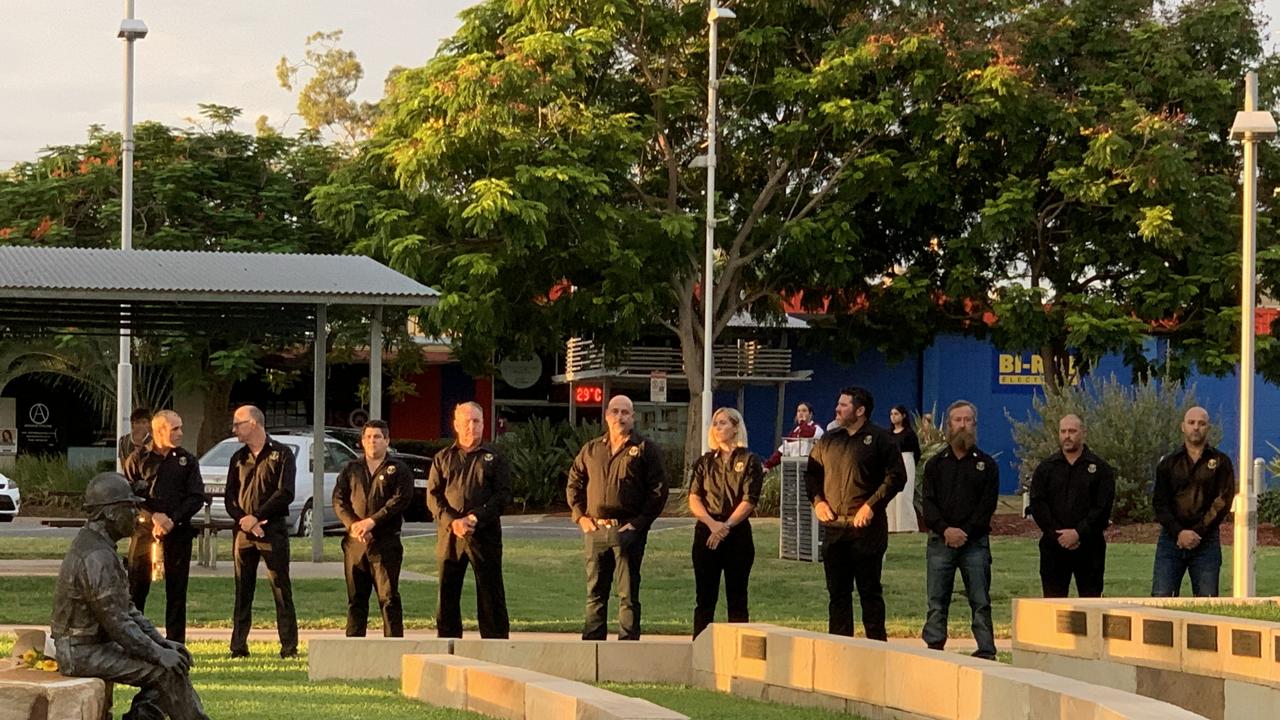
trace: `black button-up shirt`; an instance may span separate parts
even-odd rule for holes
[[[758,504],[762,487],[764,470],[760,459],[745,448],[735,448],[726,461],[719,451],[710,451],[696,460],[691,471],[689,489],[689,495],[698,497],[711,517],[719,521],[727,520],[738,506],[744,501],[754,505]]]
[[[663,510],[668,496],[662,453],[655,443],[633,432],[615,454],[611,451],[608,434],[587,442],[578,453],[568,474],[566,493],[574,522],[585,516],[595,519],[614,519],[646,531]]]
[[[456,443],[434,455],[427,485],[427,503],[440,528],[441,538],[448,532],[447,525],[457,519],[476,514],[476,533],[480,532],[489,524],[499,528],[499,518],[511,498],[510,464],[492,445],[482,444],[467,452]]]
[[[1175,537],[1183,529],[1191,529],[1202,537],[1216,531],[1228,512],[1235,492],[1235,475],[1231,459],[1215,448],[1206,445],[1199,459],[1193,463],[1184,446],[1163,458],[1157,466],[1152,502],[1155,514],[1164,531]]]
[[[287,519],[290,505],[295,497],[296,461],[292,450],[287,446],[268,437],[263,449],[255,456],[246,445],[236,452],[230,460],[224,500],[228,515],[237,522],[248,514],[260,519],[279,520]]]
[[[851,435],[846,428],[834,428],[817,441],[810,453],[805,473],[806,491],[813,505],[824,499],[838,517],[852,516],[866,503],[875,511],[872,524],[883,524],[887,531],[887,520],[884,510],[891,499],[904,488],[906,480],[905,464],[897,444],[885,430],[869,423],[865,423]]]
[[[354,523],[366,519],[374,519],[373,539],[376,540],[398,534],[402,528],[404,512],[412,501],[414,490],[412,472],[404,462],[386,457],[371,477],[364,457],[349,461],[338,475],[333,494],[333,506],[338,519],[349,529]]]
[[[159,454],[143,446],[130,455],[124,466],[126,476],[135,494],[145,499],[143,506],[147,513],[161,512],[168,516],[176,526],[187,526],[191,519],[204,505],[204,488],[197,458],[184,448],[178,447]]]
[[[997,463],[992,457],[975,447],[958,459],[951,448],[947,447],[927,462],[923,474],[922,502],[925,525],[940,536],[949,527],[962,529],[971,541],[989,534],[991,519],[998,503],[999,475]]]
[[[1029,503],[1033,518],[1042,531],[1045,538],[1055,539],[1057,530],[1075,529],[1081,537],[1099,539],[1109,524],[1115,496],[1115,484],[1113,469],[1085,445],[1075,463],[1070,463],[1060,451],[1042,461],[1035,469],[1031,482]]]

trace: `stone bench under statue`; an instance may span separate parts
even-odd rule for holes
[[[68,678],[53,670],[27,668],[23,657],[34,651],[40,660],[51,660],[54,653],[51,639],[45,629],[26,629],[18,631],[12,658],[0,660],[0,720],[102,720],[110,717],[110,684],[95,678]]]

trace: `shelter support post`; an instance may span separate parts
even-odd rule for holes
[[[312,520],[310,533],[312,541],[312,562],[322,562],[325,496],[324,480],[325,462],[325,444],[327,340],[327,306],[319,303],[316,307],[315,341],[313,351],[314,358],[313,409],[312,427],[313,431],[312,458],[311,464],[313,489],[312,494]]]
[[[383,306],[376,306],[371,322],[370,341],[369,378],[369,419],[382,419],[382,386],[383,374],[382,370],[383,352]]]

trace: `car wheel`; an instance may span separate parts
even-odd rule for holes
[[[312,527],[313,516],[312,505],[312,501],[308,499],[301,512],[299,518],[297,532],[297,536],[301,537],[305,537],[310,535]]]
[[[17,515],[11,515],[5,514],[7,515],[0,515],[0,522],[12,522]]]

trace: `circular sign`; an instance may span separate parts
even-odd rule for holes
[[[536,384],[542,375],[542,362],[536,355],[524,358],[504,359],[499,367],[500,373],[503,380],[510,386],[517,389],[526,389]]]
[[[51,413],[47,405],[40,403],[36,403],[31,406],[29,410],[29,419],[33,424],[40,425],[46,424],[50,418]]]

